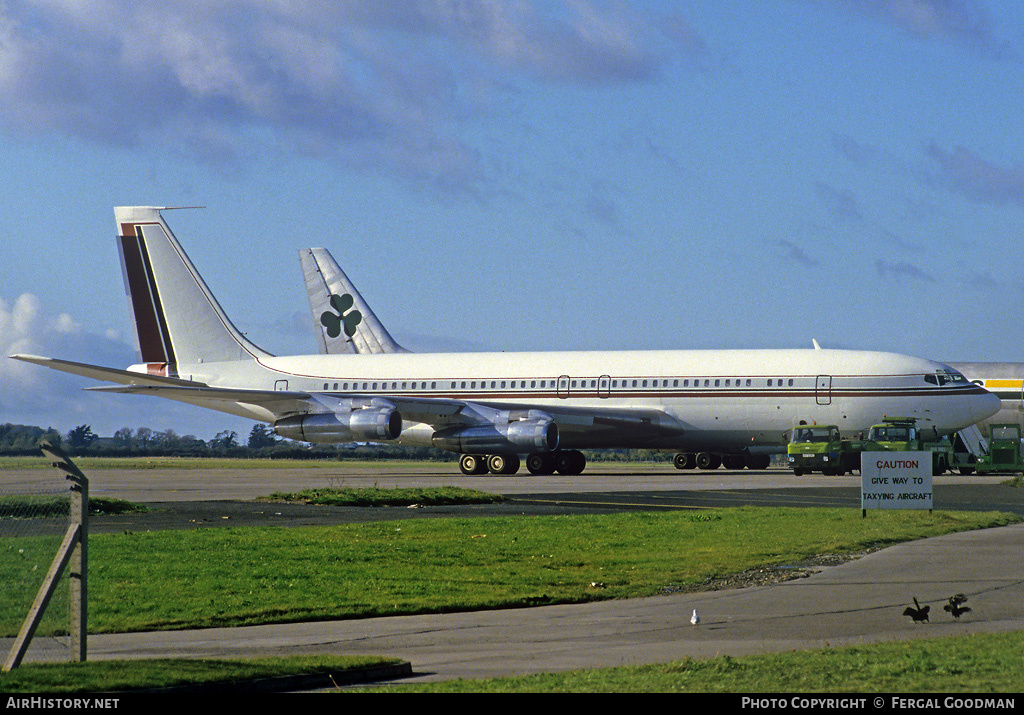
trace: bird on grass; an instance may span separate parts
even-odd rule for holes
[[[915,623],[921,623],[929,621],[929,617],[930,605],[920,606],[915,596],[914,601],[914,607],[908,607],[904,610],[903,615],[911,617]]]
[[[962,605],[968,598],[963,594],[956,594],[948,599],[948,603],[944,606],[944,610],[948,612],[957,620],[964,613],[972,611],[969,607]]]

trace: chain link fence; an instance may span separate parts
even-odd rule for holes
[[[17,635],[32,605],[67,531],[70,517],[70,483],[52,468],[6,470],[0,476],[0,637],[11,638]],[[36,637],[53,637],[64,643],[68,643],[70,629],[69,578],[65,570],[36,631]]]

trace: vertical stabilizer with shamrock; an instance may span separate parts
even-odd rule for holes
[[[410,352],[395,341],[377,318],[326,248],[310,248],[300,250],[300,259],[320,352],[324,354],[373,354]]]

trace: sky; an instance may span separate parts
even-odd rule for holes
[[[1024,4],[1011,0],[745,0],[739,1],[427,0],[303,3],[286,0],[0,0],[0,349],[125,368],[138,360],[115,242],[113,205],[201,206],[164,215],[232,321],[260,346],[280,356],[317,350],[297,257],[301,247],[327,246],[397,341],[414,351],[664,349],[832,347],[898,352],[943,361],[1023,361],[1017,312],[1024,302],[1020,247],[1024,216]],[[227,428],[245,436],[254,423],[156,398],[84,392],[98,383],[0,357],[0,421],[68,429],[86,423],[102,436],[128,425],[209,438]]]

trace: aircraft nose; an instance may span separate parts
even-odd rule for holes
[[[982,394],[978,395],[973,398],[972,403],[977,413],[975,421],[980,421],[989,418],[1001,410],[1001,399],[996,395],[985,390]]]

